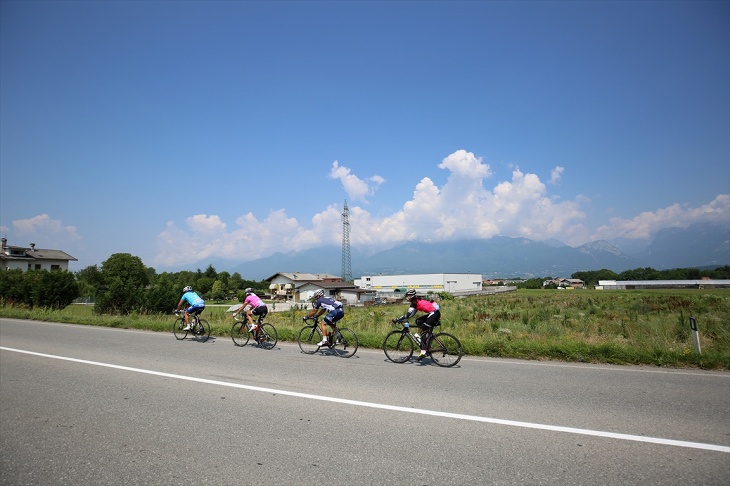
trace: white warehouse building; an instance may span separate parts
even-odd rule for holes
[[[384,275],[370,276],[364,276],[354,280],[354,284],[362,289],[371,290],[381,293],[399,293],[404,292],[408,289],[416,289],[419,294],[446,292],[450,293],[473,292],[482,290],[482,274],[447,274],[441,273],[439,274]]]

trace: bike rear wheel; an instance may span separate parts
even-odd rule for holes
[[[353,356],[358,348],[358,339],[354,331],[347,328],[337,328],[337,330],[332,336],[332,348],[335,353],[336,354],[341,357],[346,358]]]
[[[250,334],[248,331],[245,321],[240,321],[233,324],[231,331],[231,337],[233,341],[236,346],[245,346],[249,342]]]
[[[314,354],[319,348],[318,344],[322,339],[322,334],[318,325],[313,325],[311,326],[305,326],[300,332],[298,338],[298,343],[302,352],[306,354]]]
[[[459,340],[453,335],[446,333],[440,333],[432,336],[429,345],[428,351],[434,363],[442,367],[451,367],[457,364],[460,360],[463,354],[463,349]]]
[[[211,329],[210,325],[207,320],[201,319],[198,318],[194,328],[193,333],[198,341],[203,342],[207,341],[210,337]]]
[[[264,323],[259,326],[259,330],[257,332],[257,341],[260,347],[264,349],[270,350],[275,346],[278,341],[278,334],[274,326],[268,323]]]
[[[180,317],[174,321],[173,326],[173,332],[177,340],[184,340],[188,333],[188,331],[185,331],[186,323],[184,318]]]
[[[386,336],[383,342],[383,350],[387,358],[394,363],[404,363],[410,359],[413,354],[414,348],[413,340],[402,331],[394,330]]]

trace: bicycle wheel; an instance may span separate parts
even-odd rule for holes
[[[434,334],[430,341],[428,351],[434,363],[442,367],[451,367],[457,364],[460,360],[463,354],[463,349],[459,340],[453,335],[446,333]]]
[[[238,321],[233,324],[231,331],[231,337],[233,341],[236,346],[244,346],[248,343],[250,336],[245,321]]]
[[[278,340],[278,334],[274,326],[267,323],[261,324],[257,333],[257,342],[261,348],[269,350],[273,348],[276,344]]]
[[[318,344],[323,337],[318,325],[312,325],[310,326],[306,326],[302,328],[299,334],[298,341],[299,346],[302,352],[306,354],[314,354],[319,348]]]
[[[413,340],[402,331],[394,330],[386,336],[382,345],[384,353],[389,360],[395,363],[403,363],[409,360],[413,354],[414,348]]]
[[[208,340],[210,336],[211,330],[210,325],[207,320],[202,319],[198,319],[197,325],[195,326],[194,333],[200,342],[204,342]]]
[[[332,348],[335,353],[336,354],[341,357],[346,358],[353,356],[358,348],[358,340],[356,334],[351,330],[347,328],[337,328],[337,330],[332,337]]]
[[[184,340],[188,333],[188,331],[183,330],[186,326],[185,319],[181,317],[174,321],[173,326],[173,332],[177,340]]]

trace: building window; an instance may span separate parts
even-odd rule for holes
[[[56,271],[60,270],[60,265],[51,265],[51,271]]]

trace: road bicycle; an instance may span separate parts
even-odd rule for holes
[[[358,348],[358,339],[354,331],[347,328],[341,328],[334,324],[328,324],[332,329],[328,336],[328,344],[322,346],[330,349],[337,355],[345,358],[353,356]],[[320,350],[319,344],[322,340],[322,333],[319,324],[319,317],[305,318],[305,321],[308,320],[312,322],[301,329],[298,338],[298,343],[302,352],[306,354],[313,354]]]
[[[174,314],[179,317],[173,322],[173,332],[177,340],[184,340],[188,334],[192,335],[194,339],[203,342],[207,341],[210,336],[211,328],[207,320],[202,319],[198,316],[202,310],[197,310],[190,314],[190,330],[185,330],[187,325],[184,316],[184,311],[175,309]]]
[[[407,320],[403,322],[393,321],[400,328],[390,332],[383,341],[382,348],[387,358],[394,363],[404,363],[411,358],[416,348],[420,349],[422,338],[427,344],[427,355],[437,365],[443,367],[451,367],[456,365],[463,355],[463,349],[459,339],[448,333],[442,332],[434,334],[433,330],[425,329],[423,337],[410,332],[410,325]]]
[[[252,331],[252,326],[248,324],[245,313],[241,313],[234,317],[236,321],[233,325],[231,331],[231,337],[235,345],[241,347],[246,346],[251,338],[262,348],[268,350],[272,349],[278,341],[278,333],[274,326],[268,323],[263,323],[263,316],[259,316],[257,323],[258,328]]]

